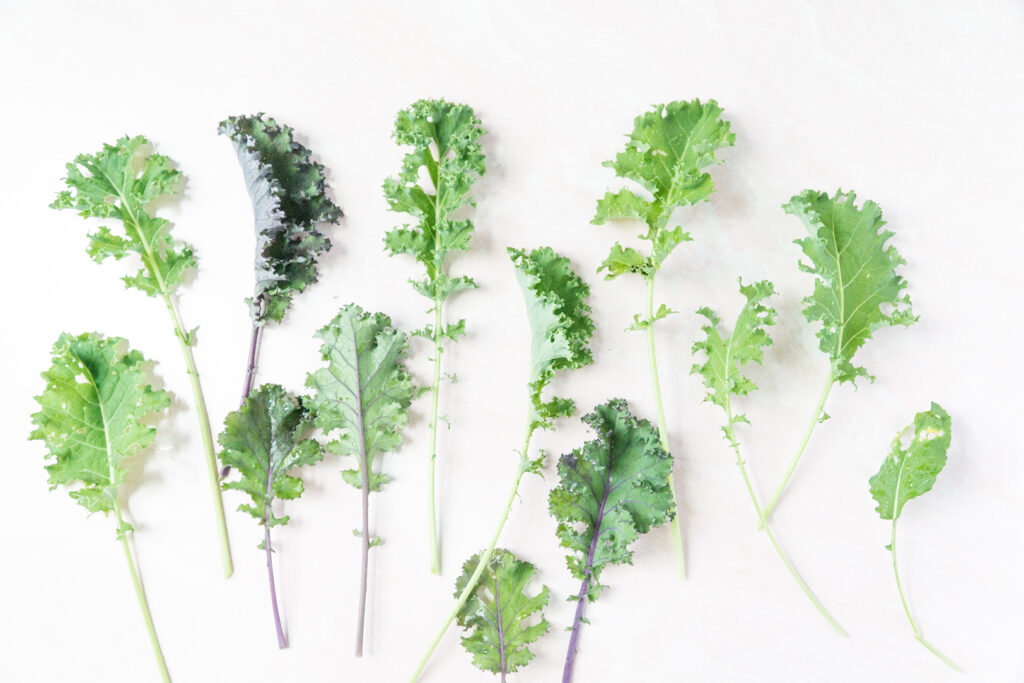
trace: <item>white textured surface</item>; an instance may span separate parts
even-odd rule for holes
[[[1021,191],[1024,186],[1024,11],[1014,2],[639,2],[413,3],[129,2],[67,3],[7,1],[0,8],[6,307],[1,400],[6,521],[0,570],[0,681],[154,681],[152,659],[111,525],[46,488],[41,445],[24,441],[51,343],[60,331],[98,330],[127,337],[158,364],[157,372],[178,399],[128,503],[155,619],[175,681],[403,681],[446,612],[460,563],[488,539],[511,476],[523,418],[527,328],[504,246],[550,244],[570,257],[593,285],[597,364],[557,384],[585,409],[612,395],[624,396],[640,415],[654,416],[641,336],[621,331],[642,302],[639,281],[601,282],[593,271],[616,237],[629,238],[632,227],[590,227],[594,202],[615,180],[599,163],[617,153],[634,116],[655,102],[713,96],[725,107],[738,141],[713,173],[719,192],[684,217],[696,240],[671,256],[657,298],[684,313],[661,324],[658,337],[689,558],[689,581],[675,579],[667,528],[638,542],[634,567],[611,569],[582,638],[576,681],[959,681],[911,638],[892,583],[885,523],[876,518],[866,486],[895,432],[933,399],[944,403],[956,422],[950,462],[933,493],[909,505],[901,525],[901,557],[909,598],[926,636],[968,669],[966,681],[1021,681],[1022,460],[1019,445]],[[165,214],[197,249],[202,267],[179,301],[187,324],[201,326],[197,355],[215,425],[236,405],[248,332],[245,298],[251,286],[250,212],[234,152],[215,127],[225,115],[263,110],[295,127],[329,168],[336,198],[347,213],[316,287],[300,298],[285,325],[267,331],[260,377],[297,390],[318,359],[312,333],[348,300],[389,312],[406,330],[423,324],[425,304],[404,282],[417,271],[410,259],[386,257],[379,243],[384,230],[402,219],[386,212],[379,185],[398,168],[401,153],[389,139],[394,113],[419,97],[443,97],[472,104],[491,134],[483,139],[490,172],[478,186],[474,251],[452,263],[482,286],[451,301],[450,313],[468,318],[470,333],[446,358],[461,380],[442,394],[454,430],[442,436],[444,578],[429,576],[424,536],[425,402],[417,403],[406,447],[384,461],[395,482],[373,500],[373,525],[387,542],[373,553],[368,654],[359,662],[351,657],[357,577],[357,492],[343,484],[332,461],[308,473],[306,496],[289,508],[294,523],[276,532],[290,651],[275,650],[257,525],[237,512],[229,515],[237,572],[228,583],[220,579],[207,492],[183,368],[161,305],[119,285],[122,264],[89,262],[81,218],[47,209],[68,159],[127,132],[147,134],[189,177],[186,193]],[[690,368],[698,305],[709,304],[731,319],[740,303],[734,278],[772,278],[780,289],[780,324],[755,396],[742,406],[754,424],[743,432],[748,459],[763,491],[775,482],[803,427],[827,367],[798,305],[812,283],[795,268],[802,225],[778,207],[805,186],[830,190],[839,186],[880,202],[894,231],[921,324],[909,330],[882,331],[860,356],[878,383],[839,390],[776,517],[777,530],[805,577],[852,635],[840,640],[805,601],[755,527],[738,474]],[[552,631],[517,681],[559,680],[576,582],[568,576],[545,505],[550,475],[526,480],[501,543],[537,564],[552,593]],[[440,646],[424,681],[495,680],[473,669],[452,631]],[[557,455],[590,436],[575,418],[534,441]],[[417,342],[411,367],[425,379],[428,351]]]

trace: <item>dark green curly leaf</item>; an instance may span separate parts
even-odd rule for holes
[[[745,396],[758,387],[743,372],[744,367],[751,362],[762,363],[763,349],[773,343],[765,328],[774,324],[776,312],[773,308],[765,304],[764,300],[775,293],[771,282],[763,281],[744,286],[740,280],[740,291],[746,300],[734,326],[732,334],[723,338],[719,326],[720,320],[712,310],[706,307],[699,309],[698,314],[704,316],[708,322],[701,328],[707,337],[693,344],[692,353],[704,352],[705,363],[693,365],[691,373],[700,375],[707,390],[705,400],[714,403],[731,414],[731,397],[736,396]],[[746,418],[742,415],[735,415],[734,422],[745,422]]]
[[[252,116],[228,117],[217,129],[234,143],[253,206],[256,239],[255,262],[256,284],[253,298],[249,300],[253,320],[259,324],[269,320],[280,321],[291,304],[293,296],[318,280],[317,263],[319,256],[330,248],[330,242],[318,228],[319,224],[336,224],[342,216],[341,210],[328,198],[324,165],[311,160],[311,151],[293,139],[293,129],[261,113]]]
[[[531,352],[530,392],[532,411],[530,418],[531,426],[548,426],[553,418],[572,415],[573,401],[566,398],[554,398],[547,401],[542,401],[542,393],[556,373],[565,369],[578,369],[594,361],[589,346],[594,330],[594,326],[586,299],[590,294],[589,286],[574,272],[568,259],[559,255],[547,246],[529,252],[509,247],[508,252],[514,264],[516,275],[526,301],[528,317],[532,333]]]
[[[613,398],[582,419],[597,433],[597,438],[560,458],[558,465],[560,483],[549,495],[549,511],[558,522],[557,533],[562,546],[570,550],[567,561],[571,574],[585,582],[583,593],[588,600],[595,600],[603,587],[599,582],[601,570],[609,564],[631,563],[632,553],[629,546],[641,535],[675,517],[675,506],[668,482],[672,467],[671,456],[662,449],[657,429],[647,421],[631,416],[625,401]]]
[[[407,336],[392,327],[390,318],[380,313],[368,313],[353,303],[342,308],[334,319],[315,335],[322,341],[321,354],[327,365],[308,376],[306,384],[315,391],[309,403],[316,415],[316,424],[326,435],[338,430],[337,438],[328,444],[328,449],[336,454],[357,456],[356,468],[342,472],[345,481],[356,487],[361,488],[362,473],[366,471],[369,491],[379,491],[389,477],[373,468],[377,454],[396,450],[401,443],[401,432],[408,420],[408,410],[414,391],[404,363],[407,352]]]
[[[884,461],[880,469],[869,481],[870,491],[877,504],[876,510],[883,520],[893,520],[899,517],[906,502],[931,490],[939,473],[944,469],[951,440],[951,418],[939,404],[932,402],[929,410],[916,415],[913,424],[905,429],[893,440],[890,454]],[[903,434],[912,429],[909,445],[903,446]]]
[[[385,248],[391,254],[410,254],[426,268],[426,278],[421,282],[414,282],[417,291],[438,304],[457,291],[477,286],[469,277],[450,278],[445,273],[445,259],[451,251],[468,250],[474,226],[470,219],[453,219],[452,214],[461,208],[473,203],[469,193],[474,182],[485,173],[484,157],[477,139],[485,132],[470,107],[441,100],[420,100],[397,115],[393,136],[396,143],[414,148],[405,155],[399,177],[385,180],[384,193],[390,210],[411,215],[419,221],[415,224],[393,229],[384,238]],[[428,180],[421,181],[421,171]]]
[[[176,244],[170,233],[170,223],[164,219],[152,216],[145,210],[153,200],[175,193],[181,181],[181,172],[171,168],[172,161],[163,155],[143,152],[150,144],[144,136],[129,137],[125,136],[92,155],[82,154],[66,165],[65,190],[59,193],[51,208],[76,210],[82,217],[114,218],[121,222],[121,235],[104,226],[89,236],[88,254],[98,263],[109,257],[120,259],[132,253],[138,254],[142,266],[137,273],[123,278],[127,287],[133,287],[153,296],[170,294],[180,286],[186,273],[196,265],[192,247],[186,243]]]
[[[119,490],[128,472],[125,460],[141,451],[153,441],[156,430],[143,422],[170,404],[167,392],[153,389],[147,382],[146,361],[138,351],[125,350],[126,342],[120,338],[106,338],[96,333],[87,333],[79,336],[62,334],[52,349],[52,366],[41,375],[47,383],[43,393],[35,398],[41,409],[31,417],[35,428],[29,438],[43,441],[47,448],[49,482],[52,488],[62,485],[77,487],[70,491],[70,496],[91,512],[115,513],[119,518]],[[118,533],[130,530],[125,523]]]
[[[541,615],[537,623],[531,625],[527,622],[547,605],[549,597],[548,587],[544,586],[539,593],[531,597],[526,591],[536,571],[532,564],[519,560],[508,550],[496,549],[492,554],[472,593],[457,614],[458,624],[470,634],[461,639],[464,647],[473,657],[473,664],[482,670],[500,674],[513,673],[534,658],[528,646],[549,630],[549,624]],[[468,559],[456,583],[455,598],[460,596],[477,567],[481,552]]]
[[[239,474],[241,478],[223,484],[224,490],[240,490],[251,498],[252,504],[241,504],[239,509],[248,513],[268,527],[287,523],[289,518],[275,516],[272,507],[275,500],[294,500],[303,493],[303,482],[292,474],[300,466],[315,464],[322,459],[322,448],[316,440],[308,437],[313,427],[313,419],[302,400],[290,394],[281,385],[265,384],[250,393],[239,410],[231,413],[225,418],[225,427],[218,440],[222,448],[220,458],[223,464]]]
[[[809,232],[808,237],[795,240],[809,261],[800,263],[800,269],[816,276],[814,294],[804,299],[804,316],[811,322],[820,321],[822,326],[817,333],[820,349],[829,355],[835,380],[853,383],[859,377],[870,377],[864,368],[854,366],[852,361],[856,353],[877,329],[887,326],[913,324],[917,319],[912,313],[909,295],[904,292],[907,283],[895,270],[905,262],[893,246],[887,244],[893,233],[885,229],[880,206],[867,200],[860,209],[855,204],[856,194],[839,191],[831,197],[822,192],[806,190],[782,207],[786,212],[801,218]]]
[[[634,128],[623,151],[605,165],[613,169],[619,177],[637,182],[650,193],[652,199],[647,199],[629,190],[606,194],[598,203],[593,224],[602,224],[611,219],[631,219],[644,221],[648,231],[639,237],[652,242],[652,253],[643,271],[636,269],[623,270],[609,267],[616,259],[614,254],[601,266],[609,270],[608,278],[613,278],[624,272],[640,272],[646,276],[658,270],[663,262],[676,246],[691,237],[680,228],[666,229],[673,211],[678,207],[694,204],[708,199],[713,189],[710,175],[703,169],[721,162],[714,156],[719,149],[733,144],[736,136],[729,131],[730,124],[720,118],[722,110],[713,99],[705,103],[695,100],[687,102],[674,102],[656,107],[635,119]]]

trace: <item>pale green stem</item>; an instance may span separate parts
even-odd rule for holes
[[[843,629],[814,594],[802,578],[780,545],[769,526],[765,524],[763,528],[781,560],[802,591],[820,613],[840,635],[846,637],[847,633]],[[735,421],[732,413],[730,396],[726,402],[725,406],[728,422],[726,429],[726,436],[736,456],[736,462],[740,470],[748,493],[759,519],[764,519],[760,503],[749,477],[745,462],[742,457],[735,433]]]
[[[772,513],[796,468],[805,450],[816,427],[820,423],[826,401],[836,381],[835,373],[831,369],[818,401],[798,448],[790,462],[783,478],[772,496],[764,507],[763,514],[759,522],[761,528],[763,527],[767,519]]]
[[[439,393],[441,374],[441,359],[443,351],[441,342],[442,304],[440,300],[434,299],[434,311],[435,315],[432,339],[434,347],[431,413],[430,422],[430,432],[428,490],[428,514],[429,536],[430,568],[432,574],[439,575],[441,571],[440,560],[440,551],[437,528],[435,492],[435,474],[436,466]]]
[[[119,506],[115,503],[115,515],[118,522],[118,535],[122,545],[136,595],[143,617],[149,638],[160,673],[161,679],[164,683],[170,683],[171,679],[158,639],[146,595],[137,570],[132,552],[127,539],[127,532],[122,529],[123,523]]]
[[[915,639],[956,672],[963,673],[963,669],[924,638],[912,615],[901,584],[897,560],[896,547],[896,520],[895,515],[892,524],[890,548],[895,579],[900,599],[907,618],[913,630]]]
[[[513,484],[497,527],[486,550],[481,554],[476,567],[459,596],[452,611],[432,641],[427,651],[419,662],[410,679],[411,683],[418,681],[430,658],[450,626],[474,590],[493,553],[518,493],[518,487],[523,476],[529,467],[528,449],[533,432],[533,428],[528,426],[520,455],[520,463]]]
[[[200,433],[205,454],[207,470],[215,511],[215,521],[220,544],[222,564],[225,579],[233,574],[233,567],[220,484],[219,470],[217,464],[211,427],[206,404],[190,343],[183,326],[179,315],[169,295],[164,293],[163,299],[171,317],[190,381]]]
[[[654,273],[647,277],[646,318],[648,323],[646,328],[647,344],[650,372],[657,413],[659,435],[662,448],[668,453],[671,453],[669,443],[667,424],[664,411],[658,370],[654,337]],[[680,577],[686,579],[686,564],[678,513],[671,520],[671,530],[676,561]],[[673,501],[678,511],[677,499],[673,473],[669,473],[668,482]]]

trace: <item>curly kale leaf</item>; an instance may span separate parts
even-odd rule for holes
[[[408,420],[408,410],[414,391],[404,363],[408,347],[406,334],[391,327],[390,317],[380,313],[368,313],[354,303],[342,308],[334,319],[315,335],[322,341],[321,354],[327,365],[308,376],[307,385],[315,391],[309,403],[315,413],[317,426],[326,434],[340,429],[337,438],[328,444],[328,449],[336,454],[357,456],[356,468],[343,471],[343,479],[356,488],[362,488],[362,473],[366,471],[368,490],[378,492],[389,477],[374,470],[374,461],[377,454],[396,450],[401,443],[401,432]]]
[[[514,264],[517,279],[525,297],[528,317],[532,333],[531,348],[530,396],[532,409],[530,418],[531,428],[548,427],[555,417],[572,415],[574,402],[567,398],[553,398],[545,402],[541,399],[543,391],[557,373],[565,369],[577,369],[592,363],[593,359],[589,344],[595,328],[590,316],[591,307],[585,302],[590,292],[589,286],[574,272],[568,259],[559,255],[547,246],[529,252],[509,247],[508,252]]]
[[[549,592],[545,585],[535,596],[528,595],[527,589],[536,572],[532,564],[519,560],[509,551],[497,548],[492,554],[472,593],[457,614],[458,624],[470,634],[462,638],[463,647],[473,656],[473,664],[484,671],[503,674],[513,673],[534,658],[529,646],[549,630],[550,625],[542,615],[537,623],[529,624],[530,619],[548,604]],[[456,582],[455,597],[459,597],[476,569],[482,553],[478,553],[465,562],[462,573]]]
[[[453,218],[453,214],[466,205],[474,205],[469,192],[474,182],[485,173],[485,159],[477,139],[485,133],[471,107],[442,100],[420,100],[397,115],[393,136],[398,144],[412,146],[412,150],[405,155],[399,177],[385,180],[384,191],[390,210],[411,215],[419,222],[390,230],[384,238],[385,248],[391,254],[410,254],[425,267],[426,277],[412,282],[417,292],[433,300],[436,307],[455,291],[476,287],[475,281],[465,276],[451,277],[445,271],[445,260],[451,251],[468,250],[474,227],[471,220]],[[430,180],[427,187],[421,181],[421,171]],[[456,335],[456,325],[445,331]]]
[[[251,498],[252,504],[241,504],[238,509],[248,513],[268,527],[287,523],[289,518],[275,516],[271,507],[276,500],[294,500],[303,493],[303,482],[292,474],[299,466],[315,464],[322,459],[322,448],[315,439],[307,438],[313,428],[313,419],[302,400],[290,394],[281,385],[265,384],[250,393],[241,407],[226,417],[224,430],[217,438],[223,449],[220,454],[221,462],[239,473],[240,478],[223,484],[224,490],[240,490]]]
[[[740,280],[740,291],[746,300],[733,328],[732,334],[723,338],[719,325],[720,319],[711,309],[704,307],[696,311],[708,321],[701,329],[706,335],[705,339],[697,341],[692,348],[693,355],[703,351],[706,362],[693,365],[691,373],[700,375],[707,390],[705,400],[719,406],[728,413],[732,414],[731,401],[732,396],[742,397],[757,389],[756,384],[743,374],[743,368],[751,362],[762,363],[764,349],[773,343],[766,328],[775,324],[775,310],[763,302],[776,291],[770,281],[762,281],[745,286]],[[738,414],[732,417],[732,423],[748,422],[744,415]],[[727,438],[732,439],[731,426],[725,430]]]
[[[256,284],[253,298],[248,300],[253,321],[262,325],[268,320],[279,322],[291,304],[293,296],[318,280],[317,259],[332,246],[317,226],[338,223],[343,211],[328,198],[324,165],[311,160],[311,151],[293,139],[293,129],[260,113],[253,116],[233,116],[222,122],[218,130],[234,143],[253,205],[256,239],[255,262]]]
[[[97,154],[82,154],[66,165],[65,190],[59,192],[51,208],[76,210],[82,217],[114,218],[120,221],[122,230],[115,232],[105,225],[89,236],[88,254],[98,263],[109,257],[120,259],[131,253],[137,254],[142,264],[137,274],[123,277],[126,287],[135,287],[150,296],[169,295],[181,284],[187,272],[196,266],[192,247],[186,243],[176,243],[170,234],[170,222],[146,213],[147,206],[155,200],[175,193],[181,181],[182,173],[170,167],[173,163],[167,156],[143,152],[150,144],[144,136],[125,137],[112,144],[105,144]]]
[[[639,237],[651,243],[651,252],[646,257],[636,250],[616,244],[599,270],[607,270],[606,279],[612,279],[627,272],[649,276],[658,271],[666,257],[680,244],[692,238],[678,226],[669,230],[668,225],[674,209],[707,200],[712,192],[713,184],[705,168],[721,162],[714,156],[720,148],[733,145],[735,138],[728,122],[721,119],[722,110],[713,99],[705,103],[697,99],[687,102],[679,101],[657,106],[636,118],[625,149],[605,165],[613,169],[619,177],[636,182],[652,195],[650,200],[627,189],[607,194],[598,201],[596,214],[592,222],[599,225],[614,219],[643,220],[648,230]]]
[[[814,294],[804,299],[804,314],[809,322],[821,321],[821,327],[817,333],[820,349],[830,357],[834,377],[837,381],[854,383],[858,377],[870,377],[865,368],[853,366],[852,361],[856,353],[877,329],[888,326],[912,324],[918,320],[912,313],[909,295],[904,292],[907,283],[895,270],[905,262],[893,245],[886,245],[893,233],[885,229],[880,206],[868,200],[859,209],[855,204],[856,194],[839,191],[832,197],[823,192],[806,190],[792,199],[782,208],[803,221],[809,233],[807,237],[795,241],[801,248],[809,263],[801,261],[800,269],[816,276]]]
[[[675,504],[668,483],[672,467],[671,457],[661,446],[657,429],[649,422],[631,415],[624,400],[613,398],[582,419],[597,433],[597,438],[560,458],[558,465],[560,483],[549,495],[549,511],[558,522],[557,533],[562,545],[572,551],[566,561],[572,575],[584,581],[579,598],[593,601],[603,587],[599,582],[601,570],[609,564],[631,563],[632,553],[629,546],[641,535],[675,517]]]
[[[947,452],[951,442],[951,418],[939,404],[932,402],[929,411],[917,413],[913,423],[893,440],[890,454],[884,461],[880,469],[869,481],[871,494],[877,503],[876,510],[884,521],[898,519],[906,502],[931,490],[947,459]],[[903,446],[903,433],[909,430],[913,432],[908,447]]]
[[[156,430],[143,422],[167,407],[171,401],[165,391],[153,389],[147,382],[146,361],[138,351],[125,350],[126,342],[120,338],[107,338],[96,333],[87,333],[79,336],[61,335],[52,349],[52,366],[41,375],[47,383],[44,392],[35,398],[41,409],[31,417],[35,428],[29,438],[43,441],[48,449],[47,459],[53,462],[46,466],[51,487],[77,485],[70,492],[71,497],[91,512],[115,513],[120,522],[119,533],[132,530],[130,526],[120,521],[119,490],[128,472],[126,459],[152,444]]]

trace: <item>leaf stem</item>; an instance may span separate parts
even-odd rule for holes
[[[118,535],[122,545],[136,595],[142,614],[147,632],[157,663],[161,678],[164,683],[171,683],[171,678],[158,639],[146,595],[138,573],[133,555],[127,537],[127,532],[121,529],[123,523],[119,507],[116,507],[115,512],[119,528]]]
[[[827,379],[798,448],[792,458],[780,483],[764,508],[759,524],[759,528],[763,528],[782,495],[802,456],[816,427],[820,423],[826,401],[836,381],[835,371],[830,370]]]
[[[726,436],[734,453],[748,493],[759,519],[764,523],[762,528],[767,535],[778,555],[797,584],[805,595],[812,603],[819,612],[839,634],[844,637],[848,635],[809,588],[783,549],[765,520],[759,500],[751,482],[745,462],[742,457],[735,431],[735,419],[731,409],[731,396],[726,399],[725,409],[728,421],[725,431]]]
[[[369,462],[365,432],[361,379],[356,375],[356,404],[359,408],[356,412],[360,470],[361,506],[362,524],[360,537],[361,541],[361,561],[355,649],[355,657],[361,657],[363,652],[368,576],[368,563],[370,544],[368,516],[369,516]],[[358,348],[355,339],[353,339],[353,348]]]
[[[244,406],[247,399],[252,390],[255,378],[258,353],[261,343],[263,326],[253,321],[252,326],[249,349],[247,359],[247,363],[240,403],[240,406]],[[225,465],[220,472],[220,478],[223,479],[230,473],[232,467]]]
[[[410,679],[410,683],[416,683],[419,679],[430,658],[450,626],[474,590],[493,553],[518,493],[518,487],[523,476],[529,468],[529,460],[528,455],[530,442],[534,429],[532,425],[528,423],[520,457],[520,461],[514,481],[498,525],[487,549],[480,555],[477,566],[461,592],[452,611],[422,657]]]
[[[162,297],[172,320],[181,353],[185,362],[191,385],[196,414],[205,454],[209,480],[214,504],[216,526],[220,544],[222,564],[225,579],[234,573],[220,483],[220,477],[214,447],[211,426],[203,392],[191,347],[191,342],[185,330],[175,306],[169,294],[163,292]]]
[[[284,632],[279,610],[273,566],[273,554],[270,527],[272,516],[271,505],[268,501],[265,505],[263,522],[264,528],[264,546],[266,554],[266,563],[268,575],[270,597],[272,605],[275,624],[276,635],[279,649],[284,649],[288,647],[287,641]],[[267,472],[268,476],[266,489],[267,501],[272,500],[273,490],[274,472],[271,466]]]
[[[646,307],[647,323],[646,332],[649,367],[657,413],[659,435],[662,447],[667,453],[671,453],[670,449],[667,425],[663,405],[656,354],[654,335],[654,288],[655,274],[647,275]],[[681,580],[686,578],[686,565],[679,518],[678,514],[671,520],[671,530],[676,561]],[[673,501],[677,501],[674,479],[674,475],[670,472],[668,482]]]
[[[430,570],[432,574],[439,575],[441,571],[440,558],[440,548],[437,529],[435,491],[436,487],[435,478],[437,447],[437,438],[439,393],[441,373],[441,359],[443,351],[441,338],[442,312],[442,300],[434,298],[434,324],[432,332],[433,352],[433,369],[430,426],[428,489],[428,514],[429,536]]]
[[[896,525],[897,519],[894,515],[892,522],[891,540],[889,547],[892,557],[892,562],[896,585],[905,614],[913,630],[915,639],[956,672],[963,673],[963,669],[924,638],[922,633],[912,615],[901,584],[898,566],[896,548]],[[897,496],[893,499],[898,500],[898,487]]]

